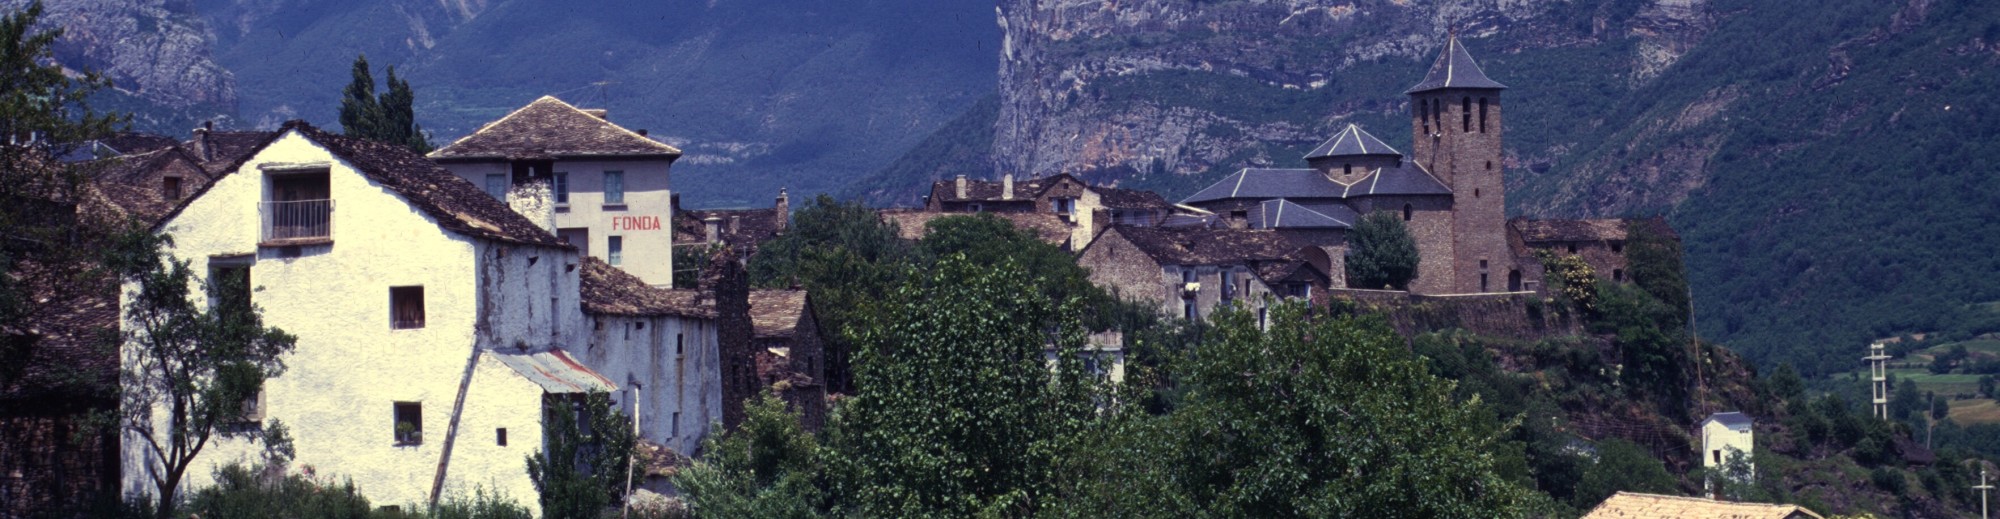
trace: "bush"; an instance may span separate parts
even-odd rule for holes
[[[1410,281],[1416,277],[1420,256],[1413,238],[1401,219],[1392,212],[1377,212],[1364,216],[1349,235],[1350,250],[1346,263],[1346,273],[1351,287],[1369,289],[1393,288],[1397,290],[1406,290]]]
[[[1887,467],[1873,469],[1870,475],[1870,480],[1878,487],[1898,497],[1904,496],[1907,491],[1907,481],[1901,472]]]

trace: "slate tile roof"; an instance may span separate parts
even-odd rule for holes
[[[1173,205],[1156,192],[1143,190],[1101,187],[1090,188],[1099,194],[1101,205],[1107,208],[1116,209],[1144,209],[1167,208]]]
[[[948,217],[968,217],[977,214],[986,214],[1009,221],[1018,229],[1027,230],[1046,243],[1060,245],[1070,239],[1072,227],[1058,215],[1051,213],[1002,212],[969,213],[887,209],[878,212],[883,221],[897,225],[899,236],[905,239],[921,240],[928,231],[927,224],[934,219]]]
[[[1341,185],[1315,169],[1287,168],[1246,168],[1228,176],[1187,198],[1181,203],[1192,204],[1232,199],[1335,199],[1379,195],[1450,195],[1450,189],[1415,161],[1405,160],[1395,167],[1385,167],[1374,170],[1351,185]]]
[[[165,147],[94,161],[91,172],[94,180],[131,184],[149,183],[154,172],[176,160],[184,160],[200,169],[200,160],[174,144]]]
[[[161,135],[133,132],[121,132],[108,137],[97,140],[97,144],[115,153],[122,154],[131,154],[155,151],[179,144],[173,137]]]
[[[1505,85],[1488,78],[1454,35],[1449,40],[1423,81],[1409,88],[1405,93],[1410,94],[1450,88],[1495,89],[1506,89]]]
[[[208,157],[196,157],[210,174],[220,174],[235,168],[237,164],[277,135],[278,131],[210,131],[207,137]],[[199,149],[196,144],[200,137],[185,142],[181,145],[190,152]]]
[[[1320,158],[1363,155],[1390,155],[1401,156],[1400,152],[1394,149],[1356,125],[1349,124],[1345,129],[1307,154],[1305,158],[1309,160]]]
[[[1351,228],[1354,221],[1353,211],[1337,204],[1328,205],[1322,207],[1344,209],[1344,219],[1323,213],[1283,199],[1266,200],[1250,209],[1247,216],[1252,228],[1261,229]]]
[[[1753,424],[1752,418],[1740,412],[1721,412],[1712,414],[1702,423],[1705,424],[1710,421],[1718,422],[1731,429],[1739,429],[1750,428]]]
[[[499,160],[610,157],[675,159],[681,155],[681,150],[625,129],[600,116],[570,105],[552,96],[545,96],[428,155],[437,160]]]
[[[754,332],[754,337],[758,339],[789,339],[795,335],[799,323],[805,312],[808,302],[807,292],[803,290],[752,290],[749,295],[750,311]]]
[[[713,318],[717,315],[713,298],[705,297],[697,290],[664,289],[651,286],[637,277],[594,257],[584,256],[580,260],[580,300],[584,311],[589,314],[632,317],[651,316],[674,316],[704,318]]]
[[[1699,498],[1634,493],[1621,491],[1612,496],[1586,514],[1583,519],[1817,519],[1821,519],[1820,515],[1800,506],[1771,504],[1724,502]]]
[[[1183,227],[1148,227],[1114,226],[1108,232],[1117,232],[1161,265],[1224,265],[1258,261],[1289,260],[1300,247],[1273,230]]]
[[[1053,176],[1030,179],[1015,179],[1014,184],[1014,194],[1012,198],[1004,198],[1005,188],[1004,181],[967,179],[966,196],[962,198],[957,195],[955,178],[933,182],[932,196],[941,201],[952,202],[987,202],[992,203],[1031,202],[1040,196],[1042,192],[1066,179],[1080,184],[1084,183],[1069,174],[1058,174]]]

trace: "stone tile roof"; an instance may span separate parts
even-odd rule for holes
[[[210,131],[207,137],[207,158],[196,152],[196,157],[210,174],[220,174],[234,168],[243,160],[281,132],[273,131]],[[181,145],[192,153],[200,149],[198,143],[201,137],[197,136]]]
[[[968,217],[977,214],[988,214],[1011,222],[1016,228],[1029,231],[1046,243],[1060,245],[1070,239],[1072,227],[1058,215],[1049,213],[1001,212],[969,213],[945,212],[932,212],[917,210],[892,210],[878,211],[879,216],[886,222],[896,224],[899,228],[899,237],[911,240],[921,240],[928,231],[927,224],[934,219],[953,216]]]
[[[173,137],[152,134],[133,132],[121,132],[96,141],[101,146],[119,154],[130,154],[151,152],[180,144]]]
[[[1265,200],[1249,210],[1247,216],[1253,229],[1274,229],[1351,228],[1354,221],[1354,212],[1337,203],[1322,207],[1343,209],[1345,220],[1283,199]]]
[[[1405,94],[1409,94],[1451,88],[1494,89],[1506,89],[1505,85],[1488,78],[1455,36],[1450,37],[1444,49],[1432,66],[1424,80],[1406,90]]]
[[[177,146],[172,144],[165,147],[93,161],[90,167],[93,180],[130,184],[149,183],[152,173],[175,160],[184,160],[199,167],[200,161]]]
[[[1107,232],[1117,232],[1161,265],[1221,265],[1278,260],[1290,261],[1299,247],[1275,231],[1254,229],[1218,229],[1187,227],[1148,227],[1114,226]]]
[[[1259,279],[1267,285],[1274,285],[1285,282],[1300,281],[1324,282],[1328,280],[1327,276],[1305,261],[1301,260],[1264,261],[1256,265],[1254,270]]]
[[[789,215],[775,208],[758,209],[680,210],[675,215],[675,234],[674,241],[682,244],[707,242],[706,219],[712,216],[720,219],[721,227],[720,232],[722,241],[733,246],[755,246],[778,236],[786,229]]]
[[[13,272],[0,273],[14,278],[29,303],[25,317],[13,323],[0,323],[0,343],[23,341],[9,345],[4,377],[0,375],[0,400],[18,408],[82,406],[91,405],[88,399],[115,399],[119,365],[114,341],[119,317],[118,284],[108,277],[76,279],[71,272],[23,260]]]
[[[97,182],[93,186],[106,202],[125,214],[139,219],[149,224],[157,224],[163,217],[174,209],[174,202],[169,202],[160,197],[156,190],[115,182]]]
[[[1518,232],[1523,240],[1530,243],[1545,242],[1609,241],[1624,240],[1628,237],[1624,219],[1543,220],[1517,219],[1510,221],[1510,225]]]
[[[1107,208],[1116,209],[1142,209],[1169,208],[1173,205],[1156,192],[1143,190],[1099,187],[1090,188],[1099,194],[1101,205]]]
[[[681,155],[681,150],[625,129],[600,116],[570,105],[552,96],[545,96],[428,155],[432,159],[451,160],[606,157],[675,159]]]
[[[802,290],[752,290],[749,295],[750,310],[754,331],[754,337],[758,339],[787,339],[794,336],[801,318],[804,314],[808,303],[807,291]]]
[[[1362,155],[1390,155],[1401,156],[1400,152],[1394,149],[1356,125],[1349,124],[1344,130],[1307,154],[1305,158],[1309,160],[1319,158]]]
[[[583,310],[588,314],[618,316],[674,316],[704,318],[715,318],[716,312],[713,298],[705,297],[697,290],[678,290],[653,287],[637,277],[594,257],[584,256],[580,258],[580,299]]]
[[[337,135],[322,131],[301,121],[285,123],[284,129],[297,131],[324,146],[373,180],[401,196],[431,216],[444,228],[474,237],[531,245],[570,247],[557,237],[524,217],[477,186],[402,146]]]
[[[1634,493],[1621,491],[1612,496],[1582,517],[1589,519],[1820,519],[1821,516],[1800,506],[1788,505],[1724,502],[1699,498]]]

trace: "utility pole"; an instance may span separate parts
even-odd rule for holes
[[[1981,492],[1981,519],[1990,519],[1988,512],[1988,492],[1995,488],[1987,479],[1988,475],[1987,471],[1982,466],[1981,475],[1981,484],[1972,488]]]
[[[1889,417],[1887,408],[1888,400],[1889,402],[1885,361],[1891,358],[1884,353],[1884,344],[1880,342],[1875,342],[1870,345],[1870,355],[1862,359],[1871,362],[1872,396],[1873,410],[1876,417],[1886,421]]]

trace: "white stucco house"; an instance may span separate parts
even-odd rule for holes
[[[549,182],[554,191],[556,235],[592,255],[659,287],[672,285],[673,206],[669,180],[670,166],[683,152],[646,136],[646,130],[632,131],[612,123],[602,109],[580,109],[551,96],[545,96],[431,153],[427,156],[500,200],[513,185],[537,181]]]
[[[1750,417],[1739,412],[1713,413],[1700,424],[1700,432],[1703,451],[1701,455],[1703,467],[1713,469],[1718,468],[1729,462],[1731,456],[1739,451],[1747,460],[1753,453],[1753,421]],[[1751,473],[1754,475],[1754,464]]]
[[[531,507],[537,502],[523,460],[542,447],[542,409],[545,398],[594,390],[610,391],[628,413],[639,412],[642,438],[691,453],[721,409],[714,319],[698,312],[671,313],[649,306],[625,316],[604,310],[588,316],[584,307],[615,308],[626,295],[601,290],[587,303],[585,271],[608,269],[478,186],[399,146],[342,137],[294,120],[167,215],[157,228],[174,236],[172,255],[211,275],[248,275],[251,302],[262,309],[264,322],[299,337],[284,374],[266,382],[258,412],[246,418],[245,428],[282,419],[296,442],[296,465],[352,481],[373,502],[386,505],[423,504],[437,497],[484,488]],[[211,444],[189,471],[187,486],[209,486],[211,470],[226,463],[260,459],[257,445],[227,440]],[[150,493],[148,452],[130,437],[123,444],[123,487],[127,493]],[[122,295],[128,305],[135,286]]]

